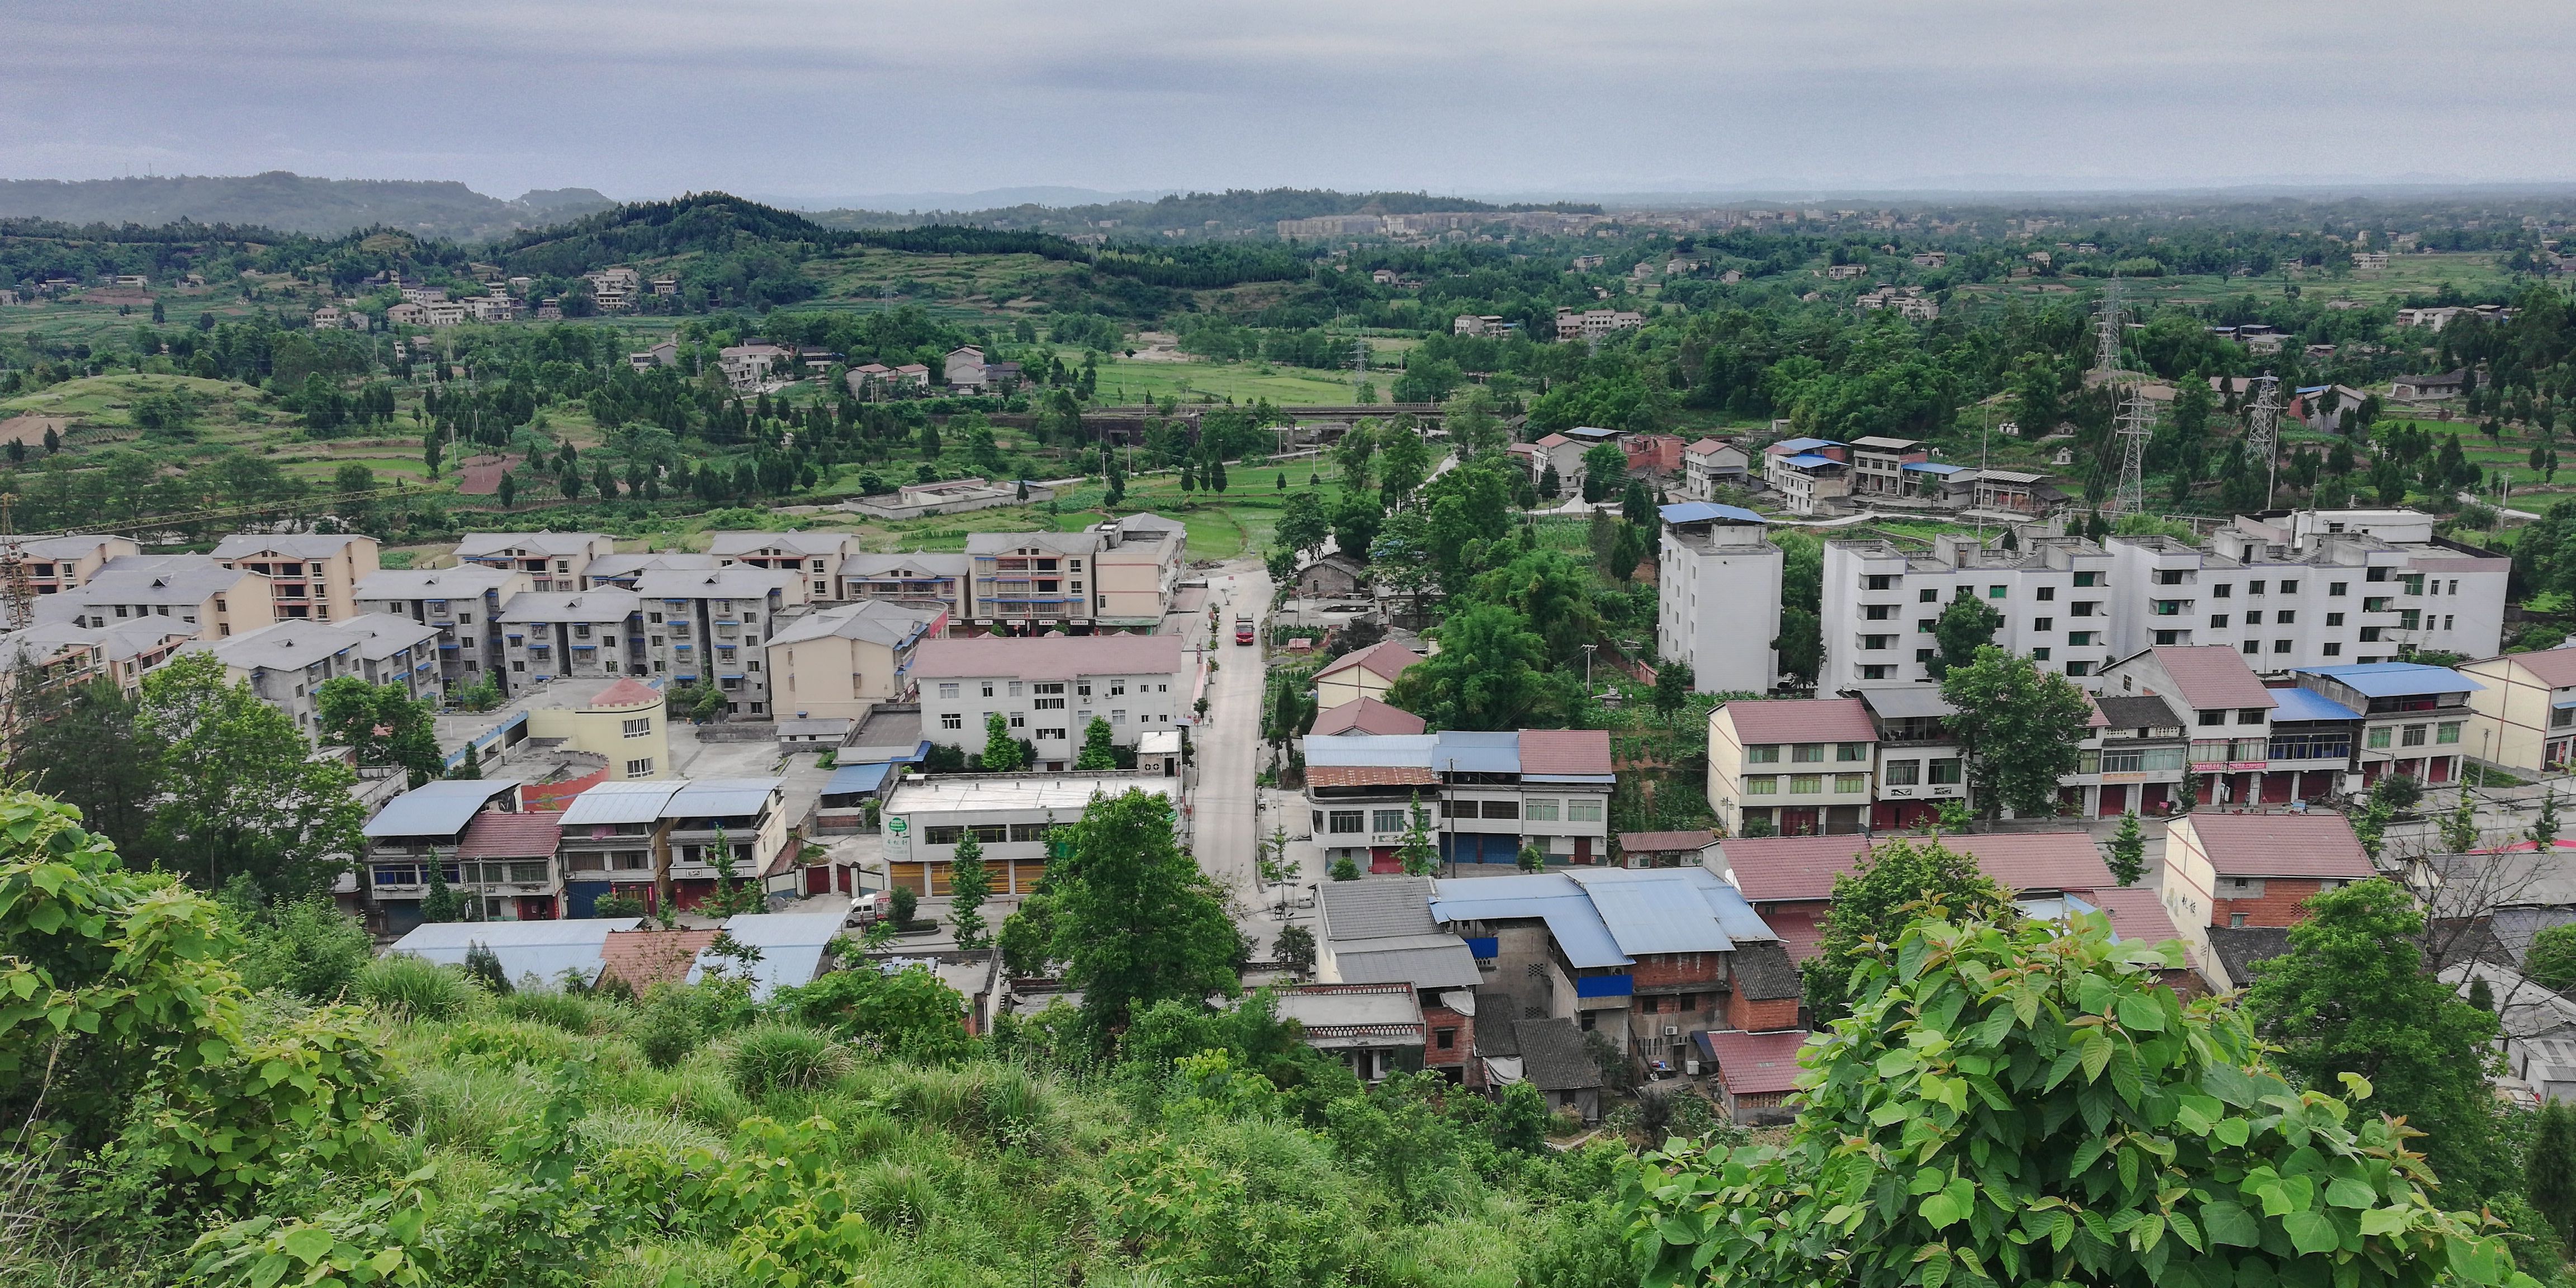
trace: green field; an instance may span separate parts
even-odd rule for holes
[[[1265,398],[1276,405],[1349,404],[1355,392],[1349,375],[1265,362],[1162,361],[1108,356],[1100,364],[1097,395],[1104,404],[1117,405],[1171,397],[1187,402],[1207,397],[1243,403]],[[1396,372],[1375,370],[1369,377],[1383,401]],[[1078,366],[1084,356],[1081,350],[1068,346],[1059,348],[1068,366]]]

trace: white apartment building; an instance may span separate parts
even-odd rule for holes
[[[2255,671],[2275,673],[2295,668],[2398,660],[2406,649],[2449,651],[2476,658],[2500,651],[2510,559],[2433,540],[2430,518],[2412,511],[2297,512],[2277,521],[2244,516],[2197,547],[2165,537],[2113,537],[2114,649],[2121,657],[2151,647],[2217,644],[2236,648]]]
[[[913,655],[912,676],[919,697],[923,737],[971,752],[982,751],[989,715],[999,712],[1015,736],[1035,745],[1039,770],[1066,770],[1077,757],[1092,718],[1108,720],[1117,744],[1133,747],[1141,735],[1188,723],[1191,699],[1190,664],[1182,635],[1110,635],[1097,636],[932,638],[921,641]]]
[[[372,536],[345,534],[243,535],[226,536],[212,551],[212,558],[227,567],[238,567],[270,577],[277,619],[345,620],[357,614],[355,587],[380,569],[380,545]]]
[[[1683,491],[1687,500],[1713,501],[1720,486],[1742,486],[1748,481],[1751,462],[1749,454],[1739,445],[1715,438],[1703,438],[1686,446],[1683,453]]]
[[[1743,508],[1702,501],[1661,506],[1663,533],[1658,561],[1659,607],[1656,648],[1662,660],[1689,664],[1699,692],[1768,692],[1780,678],[1772,643],[1780,621],[1785,556],[1769,539],[1761,516]]]
[[[513,691],[560,677],[598,678],[624,674],[631,667],[643,674],[641,639],[631,630],[639,614],[639,599],[633,592],[615,589],[594,589],[574,593],[525,591],[508,600],[498,618],[509,688]]]
[[[711,571],[653,570],[638,575],[633,589],[643,620],[645,673],[683,682],[711,681],[725,694],[727,715],[770,717],[771,678],[764,669],[765,643],[785,607],[805,603],[805,580],[798,574],[736,565]]]
[[[708,552],[722,566],[743,565],[799,574],[807,583],[807,599],[834,599],[834,581],[840,564],[859,549],[856,534],[835,532],[744,532],[722,531],[711,533]]]
[[[210,652],[224,665],[230,679],[247,683],[258,697],[289,715],[307,736],[318,733],[318,689],[330,679],[351,675],[372,684],[399,684],[414,698],[438,704],[442,695],[437,673],[436,630],[403,618],[368,613],[337,624],[292,619],[215,641],[193,641],[180,647],[177,653]]]
[[[1186,533],[1181,523],[1149,514],[1135,514],[1075,533],[984,533],[968,537],[970,599],[964,615],[977,626],[1026,629],[1157,626],[1179,582]]]
[[[443,569],[378,571],[359,583],[353,594],[360,613],[404,617],[439,630],[440,681],[449,689],[473,684],[489,671],[504,692],[510,691],[499,623],[502,606],[530,586],[528,574],[477,565],[462,565]]]
[[[2079,538],[2037,537],[2019,551],[1980,545],[1966,534],[1943,534],[1927,552],[1908,550],[1882,539],[1829,540],[1825,543],[1820,621],[1824,655],[1818,692],[1931,680],[1927,666],[1936,650],[1933,628],[1951,600],[1971,595],[2003,616],[1993,642],[2069,676],[2088,676],[2111,656],[2112,558],[2100,548]]]

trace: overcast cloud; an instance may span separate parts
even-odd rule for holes
[[[590,186],[624,199],[716,188],[820,204],[862,194],[1060,184],[1109,189],[1296,185],[1471,192],[2186,185],[2368,180],[2556,181],[2576,178],[2576,29],[2563,6],[2528,3],[1988,0],[1810,0],[1227,3],[856,3],[821,0],[268,0],[264,3],[7,0],[0,11],[0,178],[77,178],[286,169],[326,177],[456,179],[501,197],[535,187]]]

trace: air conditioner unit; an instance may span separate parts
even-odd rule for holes
[[[1669,1037],[1679,1036],[1679,1027],[1676,1025],[1666,1025],[1663,1030],[1664,1036]]]

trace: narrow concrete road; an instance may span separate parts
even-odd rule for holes
[[[1266,649],[1260,644],[1239,647],[1233,643],[1233,618],[1239,614],[1252,615],[1258,625],[1266,622],[1272,590],[1270,578],[1256,560],[1230,561],[1209,575],[1209,602],[1217,611],[1220,627],[1214,658],[1218,667],[1208,687],[1210,711],[1192,736],[1198,780],[1192,795],[1194,855],[1201,869],[1248,904],[1254,902],[1256,839],[1267,820],[1259,817],[1254,781],[1260,747],[1259,726]]]

